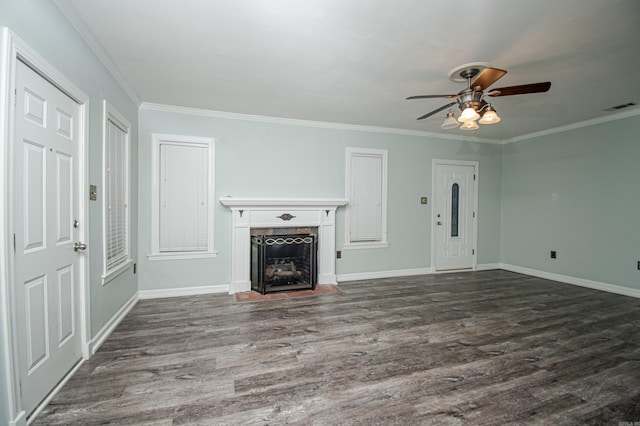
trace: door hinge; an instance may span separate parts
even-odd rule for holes
[[[475,182],[476,178],[476,174],[473,175],[473,179]]]
[[[14,88],[14,109],[17,105],[17,88]]]
[[[15,254],[17,250],[16,247],[16,235],[14,232],[13,237],[13,242],[14,252]]]
[[[472,255],[475,255],[475,249],[472,249]]]
[[[475,218],[475,212],[473,212],[472,217]]]

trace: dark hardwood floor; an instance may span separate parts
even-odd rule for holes
[[[640,417],[640,300],[503,271],[486,271],[342,283],[340,294],[236,304],[230,295],[211,295],[140,301],[99,350],[63,388],[33,424],[142,424],[165,425],[194,424],[211,425],[244,424],[387,425],[524,424],[569,425],[586,424],[639,425]]]

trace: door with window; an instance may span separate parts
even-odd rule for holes
[[[79,208],[78,183],[80,154],[80,105],[21,61],[16,62],[16,94],[13,148],[14,180],[13,204],[15,260],[14,268],[16,341],[18,347],[20,379],[23,409],[30,414],[46,396],[82,357],[82,342],[80,318],[80,287],[82,280],[79,271],[79,251],[85,248],[79,241]]]
[[[439,160],[434,160],[434,197],[433,217],[434,225],[434,248],[433,263],[435,271],[443,271],[473,269],[475,256],[475,224],[477,163],[469,162],[450,162]]]

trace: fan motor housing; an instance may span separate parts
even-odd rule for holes
[[[482,98],[483,92],[478,90],[466,89],[459,94],[459,104],[461,111],[469,107],[470,107],[476,110],[476,111],[482,108],[486,103]]]

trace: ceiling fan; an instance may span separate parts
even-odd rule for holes
[[[453,99],[453,101],[418,118],[420,120],[431,116],[441,111],[457,104],[461,111],[460,117],[456,120],[454,111],[450,110],[440,128],[450,129],[459,127],[464,130],[475,130],[479,128],[477,121],[482,124],[495,124],[501,120],[496,111],[491,104],[484,100],[484,96],[495,97],[547,92],[551,86],[551,82],[544,82],[514,86],[504,87],[493,89],[485,94],[486,89],[507,73],[505,70],[494,68],[485,63],[470,63],[455,68],[448,74],[451,80],[457,82],[467,82],[467,88],[457,94],[437,95],[423,95],[409,96],[407,100],[417,99],[440,98]]]

